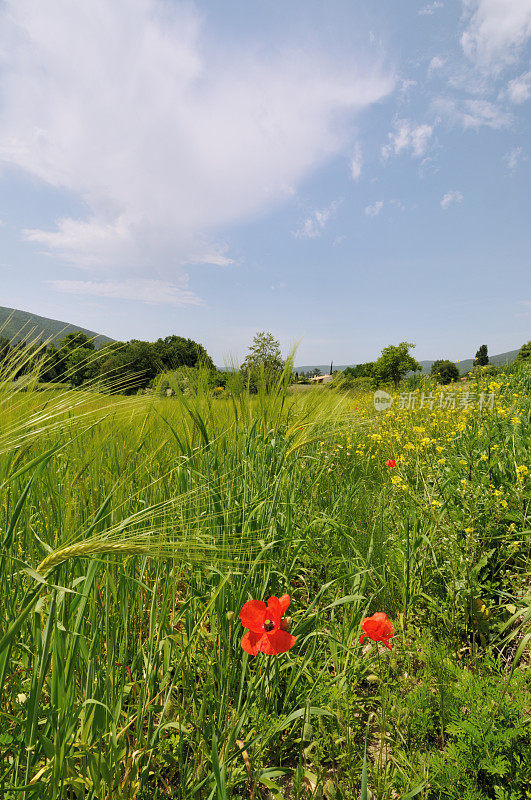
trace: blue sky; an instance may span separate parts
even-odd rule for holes
[[[120,339],[153,339],[174,333],[201,341],[218,364],[243,357],[256,330],[271,330],[286,350],[299,341],[296,363],[357,363],[373,359],[388,343],[415,342],[417,358],[470,358],[483,342],[492,354],[517,348],[531,337],[529,143],[531,0],[329,1],[232,0],[186,3],[169,0],[6,0],[0,6],[0,303],[78,324]]]

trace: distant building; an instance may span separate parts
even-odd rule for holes
[[[310,378],[310,382],[313,383],[325,384],[330,382],[333,380],[333,376],[331,374],[328,374],[324,375],[320,375]]]

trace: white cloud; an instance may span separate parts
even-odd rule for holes
[[[507,65],[515,62],[522,47],[531,34],[531,0],[463,0],[465,11],[469,16],[468,24],[461,38],[461,45],[466,55],[480,68],[495,72]]]
[[[377,201],[373,204],[365,207],[365,214],[371,217],[375,217],[378,216],[384,204],[384,201]]]
[[[59,280],[48,281],[56,290],[76,295],[85,295],[117,299],[136,300],[149,304],[166,304],[178,306],[193,305],[201,305],[202,301],[184,286],[179,286],[167,281],[152,279],[128,279],[123,281],[93,281]]]
[[[330,218],[335,212],[341,201],[333,201],[327,208],[314,210],[309,217],[306,218],[301,225],[293,234],[297,238],[307,238],[311,239],[320,237]]]
[[[507,94],[511,102],[518,104],[526,102],[531,96],[531,70],[508,82],[507,89]]]
[[[442,68],[445,64],[447,59],[444,57],[438,56],[434,56],[430,61],[428,72],[432,72]]]
[[[439,0],[434,0],[434,2],[428,4],[419,10],[418,13],[420,15],[434,15],[435,11],[443,7],[444,7],[444,3]]]
[[[363,160],[360,146],[356,145],[354,153],[350,163],[350,169],[351,175],[354,180],[358,180],[361,174]]]
[[[417,85],[417,81],[412,79],[402,79],[399,85],[399,89],[402,93],[406,94],[409,90]]]
[[[246,46],[222,48],[203,33],[204,19],[190,3],[173,0],[82,0],[65,4],[63,0],[6,0],[0,10],[0,48],[2,52],[2,104],[0,112],[0,158],[47,184],[67,191],[88,209],[80,218],[62,217],[51,230],[26,230],[27,239],[42,246],[48,252],[78,266],[137,277],[156,268],[170,278],[190,262],[228,264],[227,246],[217,244],[220,231],[291,196],[299,181],[337,152],[349,152],[347,119],[392,91],[393,81],[376,66],[360,67],[360,57],[345,58],[296,47],[298,43],[267,53]]]
[[[427,124],[415,125],[410,121],[406,119],[396,119],[394,124],[395,131],[388,134],[389,143],[383,146],[381,151],[384,161],[392,155],[397,155],[404,151],[409,151],[414,157],[420,157],[424,155],[428,147],[433,131],[433,126]]]
[[[461,203],[463,199],[463,195],[459,191],[455,190],[449,190],[443,197],[440,202],[441,207],[445,210],[447,210],[451,204],[457,204]]]
[[[483,100],[468,100],[464,102],[462,112],[462,123],[465,128],[471,127],[476,128],[480,127],[484,125],[496,129],[507,127],[512,123],[512,115],[491,102]]]
[[[446,118],[451,122],[461,124],[465,129],[472,128],[477,129],[483,126],[498,129],[509,127],[513,121],[513,116],[498,105],[486,100],[457,100],[449,98],[439,98],[433,102],[433,108],[437,113]]]
[[[519,163],[523,156],[523,148],[519,146],[516,146],[504,156],[504,161],[506,162],[507,166],[510,171],[514,171]]]

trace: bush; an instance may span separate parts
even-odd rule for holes
[[[524,362],[531,363],[531,341],[530,341],[522,345],[517,355],[516,360],[519,363]]]
[[[431,376],[436,378],[439,384],[446,385],[459,379],[459,370],[456,364],[448,360],[439,359],[434,362],[431,369]]]
[[[495,365],[491,364],[480,366],[477,365],[473,367],[469,375],[476,378],[486,375],[493,376],[499,372],[500,368]]]

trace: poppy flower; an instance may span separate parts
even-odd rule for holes
[[[392,649],[389,640],[396,630],[384,612],[377,612],[370,617],[365,619],[361,622],[361,626],[364,632],[359,640],[360,645],[366,636],[376,642],[381,641],[388,649]]]
[[[385,463],[387,467],[393,468],[397,466],[396,461],[391,459],[390,459],[385,462]]]
[[[251,655],[255,655],[260,652],[270,655],[284,653],[294,646],[297,639],[285,630],[286,624],[282,618],[290,603],[290,596],[286,594],[279,597],[271,596],[267,602],[252,600],[245,603],[239,615],[242,625],[249,629],[241,639],[241,645],[244,650]]]

